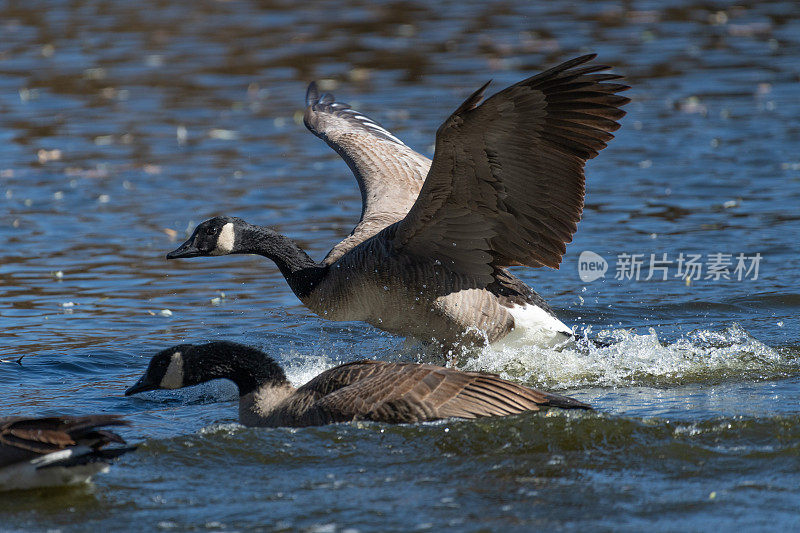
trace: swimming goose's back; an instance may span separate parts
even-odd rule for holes
[[[588,405],[573,399],[528,388],[489,374],[462,371],[428,364],[396,363],[366,360],[346,364],[324,372],[297,390],[262,421],[265,426],[309,426],[356,420],[365,420],[394,423],[410,423],[448,418],[474,418],[490,416],[504,416],[551,407],[588,409]]]
[[[107,470],[111,460],[134,448],[130,447],[106,448],[111,443],[124,444],[124,440],[115,433],[103,428],[127,424],[117,415],[92,415],[79,417],[67,416],[45,417],[12,417],[0,418],[0,490],[25,489],[38,487],[77,484],[87,481],[92,475]]]

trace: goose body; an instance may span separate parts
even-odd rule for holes
[[[489,374],[462,371],[428,364],[396,363],[366,360],[349,363],[327,370],[299,388],[294,388],[288,381],[282,369],[271,357],[253,348],[230,342],[220,341],[199,345],[180,345],[161,351],[152,358],[147,370],[140,380],[126,391],[126,395],[157,389],[176,389],[220,378],[231,379],[239,389],[239,420],[244,426],[299,427],[360,420],[394,423],[409,423],[450,418],[471,418],[509,415],[549,407],[591,409],[588,405],[574,399],[528,388]]]
[[[81,484],[89,481],[92,475],[107,471],[113,459],[135,448],[131,447],[105,447],[112,443],[125,444],[124,440],[117,434],[102,428],[127,424],[116,415],[94,415],[81,417],[63,416],[37,418],[29,417],[12,417],[0,418],[0,490],[30,489],[34,488]]]
[[[308,308],[327,320],[362,320],[388,332],[446,343],[497,341],[522,324],[544,332],[547,339],[561,342],[572,333],[539,295],[505,268],[516,265],[558,267],[580,219],[584,193],[584,163],[606,146],[624,113],[619,108],[629,100],[616,94],[628,87],[612,82],[621,76],[599,72],[607,66],[585,64],[595,57],[590,55],[571,60],[505,89],[481,103],[486,85],[469,97],[438,129],[433,162],[412,150],[384,128],[328,95],[319,95],[314,84],[309,87],[305,117],[307,127],[337,151],[353,170],[362,192],[362,216],[354,231],[318,263],[310,259],[293,241],[275,232],[232,217],[217,217],[200,224],[186,243],[166,256],[171,258],[248,253],[261,254],[275,261],[295,293]]]
[[[397,228],[394,224],[360,244],[334,262],[315,290],[299,297],[307,307],[319,315],[332,320],[350,320],[363,321],[391,333],[449,344],[461,342],[481,343],[500,339],[516,326],[517,318],[540,311],[542,328],[549,330],[552,340],[563,341],[572,331],[558,319],[543,298],[506,270],[498,269],[488,284],[472,274],[453,275],[440,261],[419,261],[396,252],[393,244]]]

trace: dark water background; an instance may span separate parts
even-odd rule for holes
[[[0,328],[0,358],[24,356],[23,364],[0,363],[0,414],[123,412],[134,425],[123,434],[141,447],[88,487],[0,495],[0,530],[439,530],[713,530],[735,526],[748,530],[786,530],[800,527],[800,293],[797,288],[800,243],[800,9],[795,2],[568,2],[190,2],[0,1]],[[461,363],[567,393],[597,406],[597,413],[553,413],[413,426],[345,425],[297,430],[244,429],[236,424],[235,391],[225,383],[138,398],[122,397],[156,349],[183,341],[225,338],[259,346],[278,357],[298,383],[335,364],[359,358],[416,359],[420,348],[360,323],[325,323],[300,306],[270,262],[253,256],[168,262],[162,257],[202,219],[224,213],[279,227],[319,259],[351,229],[360,212],[358,189],[342,160],[300,124],[305,85],[313,79],[390,128],[411,146],[430,155],[436,127],[470,92],[492,77],[495,91],[555,63],[591,50],[628,77],[633,100],[615,142],[589,165],[584,220],[560,271],[518,270],[577,329],[617,340],[611,347],[557,352],[516,344],[486,350]],[[614,261],[619,254],[762,254],[758,280],[614,280]],[[577,275],[578,255],[588,249],[612,264],[604,279],[584,284]]]

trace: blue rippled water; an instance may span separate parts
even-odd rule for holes
[[[800,223],[800,12],[793,2],[598,2],[577,6],[569,2],[326,2],[298,5],[278,1],[0,2],[0,289],[0,414],[122,413],[133,423],[122,434],[140,447],[89,486],[70,489],[0,494],[0,531],[261,530],[272,531],[547,530],[790,530],[799,527],[800,297],[797,287]],[[301,125],[305,84],[314,79],[393,131],[409,145],[430,156],[437,126],[465,97],[491,77],[496,90],[550,65],[590,50],[628,79],[632,101],[615,141],[588,165],[585,215],[559,271],[516,269],[579,334],[610,341],[601,347],[585,341],[563,351],[534,348],[522,338],[458,357],[458,364],[575,396],[596,406],[595,413],[536,413],[499,419],[402,426],[351,424],[297,430],[244,428],[236,424],[236,390],[226,382],[126,399],[122,394],[159,348],[187,340],[230,339],[262,347],[282,362],[297,384],[336,364],[360,358],[417,360],[431,357],[422,347],[360,323],[326,323],[301,306],[270,262],[251,256],[167,262],[163,255],[206,217],[223,213],[278,227],[318,258],[348,233],[360,214],[359,190],[342,160]],[[761,258],[757,277],[706,279],[712,254]],[[609,264],[604,278],[584,282],[579,275],[579,256],[589,250]],[[689,284],[677,276],[679,255],[699,255],[705,271]],[[639,278],[623,275],[625,254],[643,259]],[[650,257],[667,259],[667,280],[649,273]]]

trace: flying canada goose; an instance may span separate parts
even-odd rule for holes
[[[350,235],[330,251],[321,263],[314,262],[294,241],[268,228],[252,225],[238,218],[218,217],[202,222],[184,244],[167,255],[167,259],[246,253],[262,254],[275,262],[293,291],[307,307],[325,319],[364,321],[389,332],[449,344],[461,342],[495,342],[518,326],[540,330],[558,342],[571,336],[571,331],[536,292],[504,268],[517,265],[558,267],[582,214],[584,191],[584,163],[605,147],[624,112],[618,109],[630,99],[615,94],[629,87],[611,81],[621,79],[602,65],[585,65],[595,54],[578,57],[509,87],[480,103],[488,83],[471,95],[438,129],[433,162],[412,150],[383,127],[327,94],[320,96],[314,83],[309,86],[304,120],[307,127],[342,156],[358,179],[363,201],[361,219]]]
[[[30,417],[12,417],[0,418],[0,490],[25,489],[66,485],[74,485],[88,482],[93,474],[109,471],[109,465],[113,459],[136,448],[132,447],[104,448],[111,443],[126,444],[118,434],[101,428],[128,424],[117,415],[93,415],[79,417],[59,416],[38,418]]]
[[[218,341],[201,345],[183,344],[166,349],[153,356],[145,373],[134,385],[126,390],[125,395],[159,389],[177,389],[220,378],[229,379],[237,385],[239,392],[239,421],[246,426],[300,427],[358,420],[394,423],[408,423],[450,418],[471,418],[508,415],[550,407],[592,409],[588,405],[574,399],[528,388],[489,374],[462,371],[428,364],[394,363],[366,360],[344,364],[323,372],[301,387],[295,388],[289,383],[283,370],[273,358],[256,349],[232,342]]]

